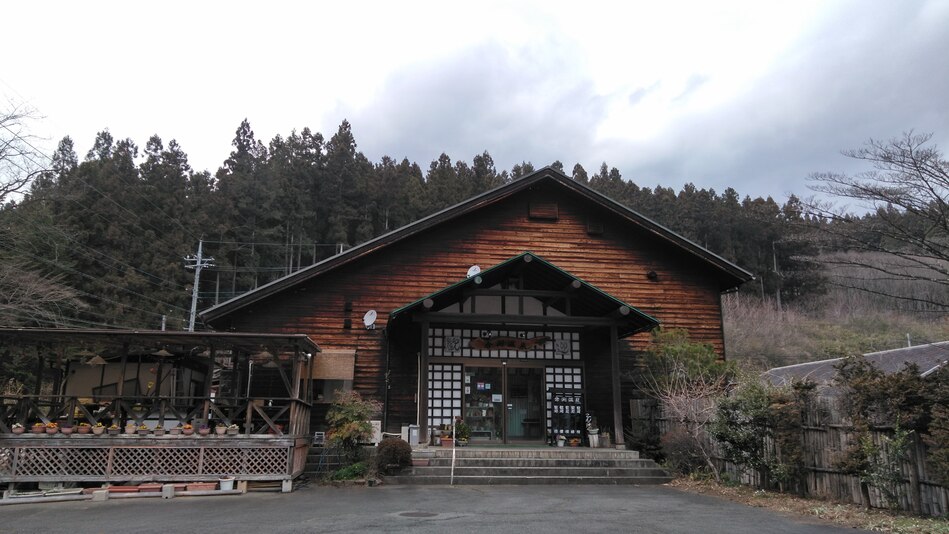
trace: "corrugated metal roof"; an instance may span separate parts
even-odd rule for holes
[[[868,353],[863,355],[868,361],[886,374],[898,372],[911,364],[916,364],[920,371],[921,376],[926,376],[949,362],[949,341],[935,343]],[[774,368],[764,373],[764,377],[775,385],[784,385],[807,380],[820,385],[828,385],[832,383],[837,373],[835,367],[842,362],[843,358],[830,359]]]

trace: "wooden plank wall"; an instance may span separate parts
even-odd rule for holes
[[[857,439],[856,434],[851,426],[845,422],[832,402],[824,403],[822,420],[815,426],[805,426],[802,433],[805,462],[804,466],[807,471],[805,494],[811,497],[865,505],[858,477],[843,472],[836,466],[844,454]],[[949,514],[949,489],[933,480],[927,469],[927,447],[920,442],[915,455],[915,464],[909,458],[899,466],[902,478],[895,507],[907,511],[912,511],[910,470],[916,469],[919,474],[920,505],[923,515],[940,516]],[[663,416],[659,407],[657,415],[654,401],[632,399],[630,404],[633,426],[641,425],[648,420],[658,423],[660,434],[665,434],[675,429],[679,423]],[[724,460],[720,444],[708,437],[706,441],[722,471],[745,484],[760,488],[764,487],[761,477],[752,472],[748,472]],[[887,508],[889,504],[880,488],[869,487],[870,507]],[[881,428],[870,431],[871,438],[878,446],[894,434],[892,430]],[[773,443],[767,443],[768,454],[777,454]]]
[[[416,235],[242,309],[212,323],[219,330],[305,333],[326,349],[356,349],[355,390],[381,400],[385,386],[385,345],[382,332],[391,311],[463,279],[469,266],[490,267],[528,250],[660,320],[665,327],[686,328],[695,340],[710,344],[723,353],[719,273],[706,264],[644,231],[633,228],[625,221],[607,214],[595,204],[567,192],[557,185],[548,182]],[[414,354],[400,354],[392,359],[400,364],[391,377],[402,382],[390,390],[391,417],[387,431],[396,431],[402,422],[415,422],[415,399],[416,363]],[[530,202],[552,202],[558,205],[558,220],[532,220],[528,216]],[[364,330],[361,316],[371,308],[379,312],[376,330]],[[603,234],[591,235],[586,231],[588,220],[603,222]],[[649,334],[639,334],[630,340],[635,349],[649,341]],[[646,278],[649,271],[658,273],[657,281]],[[353,327],[343,328],[347,318]]]

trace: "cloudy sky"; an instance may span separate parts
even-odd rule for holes
[[[903,0],[756,2],[337,2],[332,4],[311,2],[16,2],[5,5],[0,90],[6,101],[31,104],[43,118],[30,125],[52,148],[63,135],[72,136],[82,156],[102,128],[142,146],[151,134],[179,141],[196,169],[214,171],[228,155],[236,127],[245,116],[263,142],[307,126],[330,137],[344,118],[350,120],[360,150],[375,162],[385,155],[408,158],[425,167],[442,152],[465,161],[487,149],[501,170],[525,160],[541,166],[560,159],[569,171],[579,161],[591,174],[605,161],[642,186],[664,185],[678,189],[687,182],[720,191],[731,185],[745,196],[807,194],[805,177],[813,171],[859,171],[838,150],[860,146],[867,138],[890,138],[910,129],[932,133],[944,151],[949,143],[949,2]]]

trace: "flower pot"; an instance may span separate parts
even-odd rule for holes
[[[11,430],[13,434],[23,434],[25,431],[25,427],[13,427]]]
[[[171,428],[168,432],[172,435],[177,435],[181,434],[183,428],[179,427],[173,427],[175,428]]]
[[[591,448],[598,448],[599,444],[599,434],[597,433],[589,433],[588,435],[589,443]]]
[[[234,477],[223,477],[219,479],[220,490],[225,491],[230,491],[234,489],[234,484],[235,480]]]
[[[454,442],[453,438],[447,437],[442,437],[441,440],[441,446],[444,447],[453,447],[454,443]]]
[[[201,428],[199,429],[198,430],[198,434],[202,436],[206,436],[209,435],[210,431],[210,429],[208,428]]]
[[[81,426],[77,427],[77,433],[80,434],[88,434],[92,431],[92,427],[90,426]]]
[[[32,433],[37,434],[41,434],[46,433],[46,429],[45,425],[35,425],[31,427],[31,429]]]
[[[564,447],[566,442],[566,440],[564,439],[558,439],[557,442],[557,447]]]
[[[183,428],[181,431],[183,435],[187,435],[189,436],[193,434],[194,433],[194,429],[192,428]]]
[[[156,436],[161,436],[165,434],[165,429],[161,427],[155,427],[157,428],[153,429],[153,434]]]
[[[74,431],[74,427],[65,427],[65,426],[60,428],[61,433],[65,435],[71,435]]]
[[[138,429],[137,426],[133,425],[127,425],[125,428],[125,434],[136,434]]]
[[[229,435],[236,435],[239,433],[239,429],[233,428],[235,429],[228,428],[226,434]]]
[[[91,427],[91,430],[94,435],[101,435],[106,432],[106,428],[104,427]]]
[[[219,427],[215,427],[215,433],[218,435],[224,435],[227,431],[227,427],[221,426],[217,426]]]
[[[117,428],[113,429],[112,428],[108,429],[108,434],[111,436],[115,436],[119,435],[120,431],[121,430]]]
[[[46,429],[46,433],[51,435],[54,434],[55,434],[60,430],[56,427],[47,427]]]
[[[138,435],[142,436],[146,436],[149,435],[150,431],[147,429],[141,429],[137,430]]]

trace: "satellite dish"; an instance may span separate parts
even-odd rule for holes
[[[468,269],[467,274],[467,278],[470,278],[480,273],[481,271],[480,267],[477,265],[473,265]]]
[[[370,310],[365,313],[363,319],[366,329],[374,329],[374,325],[377,317],[377,312],[374,310]]]

